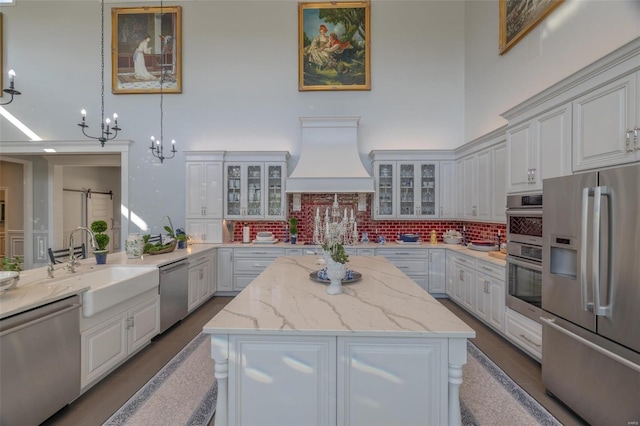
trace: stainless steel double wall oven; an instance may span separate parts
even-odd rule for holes
[[[507,197],[507,268],[508,291],[507,298],[507,306],[512,309],[540,323],[542,295],[542,247],[543,243],[542,224],[542,193],[522,195],[511,195]]]

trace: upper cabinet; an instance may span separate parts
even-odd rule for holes
[[[506,190],[505,178],[506,174],[506,153],[505,128],[503,127],[471,142],[458,150],[460,156],[456,163],[455,178],[457,187],[456,218],[477,221],[505,222]]]
[[[451,214],[453,207],[449,204],[453,202],[450,180],[454,177],[451,162],[447,162],[445,182],[441,182],[440,161],[426,159],[424,152],[413,151],[409,152],[397,151],[373,151],[370,155],[373,160],[373,166],[375,186],[374,202],[372,214],[374,220],[389,219],[428,219],[439,218],[444,211],[440,206],[440,196],[444,189],[447,202],[447,213]],[[419,158],[410,162],[399,158]]]
[[[541,191],[544,179],[590,170],[640,161],[640,37],[632,41],[502,114],[509,122],[507,132],[507,192]]]
[[[638,105],[640,97],[640,93],[638,89],[638,81],[640,73],[636,72],[625,76],[615,81],[578,98],[573,101],[573,131],[574,141],[573,170],[578,171],[627,163],[640,160],[640,143],[638,134],[640,130],[640,114]]]
[[[264,220],[284,220],[286,216],[286,195],[284,191],[284,183],[287,176],[287,163],[288,153],[284,152],[243,153],[235,152],[225,154],[224,173],[224,219]]]
[[[517,192],[541,191],[543,179],[570,174],[571,170],[571,104],[566,104],[522,123],[507,129],[507,189],[508,193]]]
[[[186,152],[186,232],[195,242],[218,243],[222,242],[223,192],[223,152],[201,151],[203,152]]]

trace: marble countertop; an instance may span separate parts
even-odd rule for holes
[[[186,249],[178,250],[168,253],[157,255],[146,255],[139,259],[128,259],[125,252],[110,253],[107,258],[107,263],[103,265],[97,265],[93,256],[80,260],[81,266],[77,267],[75,273],[69,273],[64,270],[64,264],[55,264],[54,278],[49,278],[47,274],[47,267],[36,268],[20,272],[20,279],[16,288],[6,291],[0,291],[0,319],[77,294],[84,292],[90,288],[86,281],[74,279],[115,265],[143,266],[153,265],[158,267],[214,249],[213,245],[191,245]]]
[[[310,280],[309,274],[323,267],[318,256],[285,256],[277,259],[221,311],[204,326],[203,331],[210,334],[302,334],[342,336],[447,337],[475,337],[474,331],[382,256],[350,256],[348,268],[363,274],[362,280],[342,286],[344,293],[339,295],[327,295],[325,284]]]

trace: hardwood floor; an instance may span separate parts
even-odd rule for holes
[[[564,426],[585,425],[587,424],[558,400],[546,394],[544,386],[542,382],[541,365],[518,348],[478,320],[454,302],[448,299],[437,299],[446,307],[476,331],[476,337],[470,340],[520,386],[533,397],[560,421]]]
[[[45,422],[46,425],[80,425],[85,426],[100,425],[118,409],[190,341],[201,331],[203,326],[233,298],[230,297],[214,297],[204,304],[185,319],[156,339],[149,345],[65,408]],[[473,343],[486,354],[516,382],[544,406],[565,426],[582,425],[586,424],[558,401],[547,395],[542,384],[540,364],[535,361],[448,299],[438,299],[448,308],[476,331],[476,338],[472,339]]]

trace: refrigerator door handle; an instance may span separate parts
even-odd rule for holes
[[[548,318],[540,317],[540,320],[543,321],[543,325],[547,325],[557,331],[577,341],[607,357],[635,371],[640,373],[640,365],[634,363],[600,346],[595,344],[588,340],[574,333],[555,323],[555,318],[550,319]]]
[[[596,315],[603,316],[610,316],[611,310],[609,306],[601,306],[600,299],[600,244],[601,218],[601,202],[602,196],[610,196],[611,193],[608,187],[604,186],[597,186],[594,190],[593,219],[593,246],[592,259],[593,269],[592,273],[594,301],[593,311]],[[607,217],[611,218],[611,214]]]
[[[580,253],[580,289],[581,303],[583,311],[593,312],[593,303],[588,302],[587,285],[587,259],[588,219],[588,207],[589,197],[593,196],[594,188],[587,188],[583,188],[582,205],[581,230]]]

